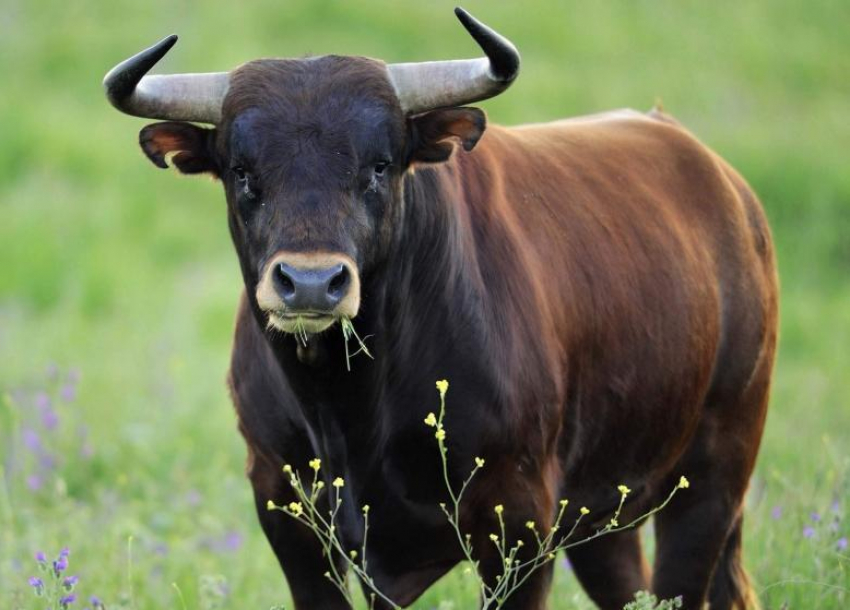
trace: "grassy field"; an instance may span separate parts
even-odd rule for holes
[[[476,51],[443,0],[425,3],[264,0],[251,5],[113,1],[5,0],[0,6],[0,343],[0,581],[0,610],[41,608],[26,582],[36,571],[34,552],[71,548],[71,572],[79,575],[80,603],[95,594],[111,608],[263,609],[289,600],[280,571],[256,523],[243,469],[244,449],[224,385],[234,311],[241,280],[226,228],[220,186],[155,170],[136,149],[136,134],[146,122],[118,114],[104,100],[99,81],[114,62],[174,31],[182,40],[161,67],[165,71],[219,71],[256,57],[334,53],[367,55],[400,61],[468,56]],[[843,0],[588,3],[570,2],[487,3],[474,0],[464,6],[511,37],[524,55],[523,74],[508,94],[483,104],[494,123],[539,121],[626,106],[645,109],[662,97],[665,108],[741,170],[763,199],[777,241],[782,284],[782,335],[771,410],[756,476],[748,500],[745,559],[766,608],[850,608],[850,257],[850,3]],[[415,608],[473,608],[472,583],[457,570],[424,595]],[[566,565],[559,563],[551,608],[590,608]]]

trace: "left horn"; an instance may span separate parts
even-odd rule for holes
[[[140,117],[182,121],[190,121],[215,124],[220,121],[222,103],[229,87],[229,74],[225,72],[198,74],[146,75],[149,70],[164,57],[177,41],[177,35],[172,35],[115,66],[105,77],[103,83],[107,97],[113,106],[125,113]]]
[[[486,56],[475,59],[392,64],[386,67],[402,108],[406,114],[415,114],[441,107],[458,106],[490,98],[504,91],[515,79],[519,72],[520,55],[512,43],[458,6],[454,12],[462,24],[483,50]]]

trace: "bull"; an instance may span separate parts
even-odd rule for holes
[[[487,460],[462,507],[460,529],[470,536],[481,577],[493,584],[503,561],[486,537],[497,528],[492,506],[503,503],[507,538],[529,540],[525,522],[553,523],[560,497],[572,499],[565,521],[576,519],[578,506],[591,509],[576,536],[586,536],[608,522],[617,504],[616,483],[632,488],[621,519],[642,516],[685,474],[692,485],[655,518],[656,557],[651,570],[642,553],[639,529],[618,533],[566,551],[579,581],[599,608],[620,608],[641,588],[665,597],[682,596],[686,608],[744,608],[756,603],[741,562],[742,504],[762,436],[777,335],[777,282],[772,242],[763,209],[750,187],[733,168],[662,111],[621,111],[511,128],[487,125],[484,111],[466,105],[498,95],[516,79],[521,59],[512,43],[459,8],[456,16],[485,53],[477,59],[393,64],[363,57],[335,56],[251,61],[227,73],[147,75],[177,40],[170,37],[116,66],[104,80],[109,101],[126,114],[163,120],[141,129],[139,145],[155,166],[217,177],[226,192],[228,223],[246,287],[238,308],[229,382],[248,456],[248,472],[263,529],[283,569],[297,609],[342,609],[350,606],[324,575],[329,561],[311,532],[287,516],[265,510],[268,499],[284,505],[295,497],[280,467],[321,457],[324,471],[346,479],[338,531],[345,547],[359,550],[364,531],[359,506],[372,506],[367,565],[379,589],[405,607],[464,557],[437,503],[446,499],[432,431],[423,424],[437,378],[452,379],[451,407],[446,417],[450,480],[462,481],[476,455]],[[533,610],[545,608],[552,564],[532,575],[504,608]],[[345,363],[341,319],[353,320],[374,356]]]

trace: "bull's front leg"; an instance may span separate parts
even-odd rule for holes
[[[503,594],[497,596],[502,610],[545,610],[553,576],[553,561],[548,558],[549,549],[540,547],[537,535],[544,540],[554,519],[556,502],[552,492],[553,485],[545,480],[554,478],[536,473],[540,478],[534,480],[516,474],[516,468],[509,476],[506,468],[503,475],[490,480],[501,483],[481,494],[476,503],[480,507],[478,525],[473,536],[474,558],[479,561],[479,574],[491,590],[497,590],[504,579],[510,578],[510,583],[523,583],[514,589],[512,584],[503,589]],[[513,574],[506,576],[506,556],[519,545],[514,560],[518,565],[531,564],[531,568],[514,568]],[[498,604],[484,601],[482,610],[492,610]],[[512,593],[505,600],[505,594],[512,589]],[[535,523],[532,530],[529,522]],[[503,534],[500,519],[504,526]]]
[[[260,522],[267,538],[285,574],[293,599],[295,610],[351,610],[351,607],[333,583],[324,574],[330,570],[329,558],[323,555],[321,545],[313,532],[290,516],[276,510],[269,511],[266,504],[270,500],[280,507],[297,500],[295,493],[282,471],[283,460],[273,463],[269,460],[256,458],[249,472]],[[337,569],[344,571],[344,560],[337,558]]]
[[[504,610],[545,610],[547,606],[546,602],[551,585],[554,561],[547,561],[530,575],[528,569],[519,569],[511,578],[515,578],[517,583],[524,581],[499,607],[496,603],[482,603],[482,610],[491,610],[498,607]],[[479,573],[491,590],[496,590],[505,575],[505,558],[488,535],[488,540],[477,543],[482,550],[475,553],[479,562]],[[518,540],[523,540],[523,545],[516,554],[516,559],[522,564],[532,559],[537,552],[537,544],[526,535],[530,532],[523,524],[507,522],[505,538],[511,546]]]

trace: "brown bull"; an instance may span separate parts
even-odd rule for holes
[[[642,556],[638,530],[611,535],[567,552],[581,583],[600,608],[620,608],[641,588],[665,597],[683,596],[686,608],[743,608],[755,603],[741,563],[742,503],[762,435],[776,342],[777,284],[770,234],[759,202],[739,174],[674,121],[659,113],[617,112],[539,125],[486,128],[484,112],[463,105],[504,91],[517,75],[520,57],[509,42],[462,11],[457,15],[488,56],[473,60],[388,65],[372,59],[336,56],[251,62],[226,74],[144,76],[176,40],[172,37],[116,67],[105,80],[109,100],[126,113],[170,120],[143,128],[140,143],[155,165],[219,177],[227,196],[229,224],[246,286],[238,315],[230,379],[262,526],[286,574],[297,609],[341,609],[349,606],[324,575],[328,561],[312,534],[286,515],[266,512],[267,500],[288,504],[294,497],[280,467],[322,457],[323,471],[346,479],[339,534],[347,547],[359,549],[363,534],[359,506],[372,506],[367,563],[378,587],[401,605],[408,605],[463,557],[437,503],[446,499],[432,430],[421,423],[433,404],[435,379],[452,380],[447,418],[450,476],[455,483],[470,471],[474,455],[487,459],[464,504],[461,528],[470,534],[482,576],[492,584],[502,564],[487,536],[496,529],[493,505],[504,504],[508,539],[530,539],[524,522],[552,523],[559,497],[591,510],[578,538],[606,524],[618,503],[617,483],[633,489],[620,520],[637,517],[659,502],[684,474],[692,484],[656,517],[657,555],[652,572]],[[544,609],[552,564],[529,579],[505,608]],[[375,357],[346,364],[339,318],[351,318]],[[185,122],[210,122],[212,130]]]

